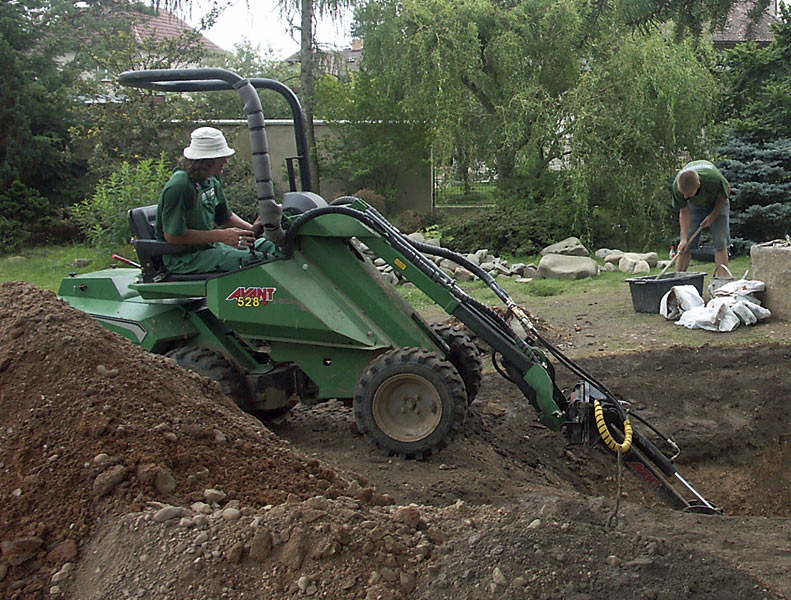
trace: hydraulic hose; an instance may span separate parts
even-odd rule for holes
[[[624,440],[621,444],[614,440],[605,421],[603,408],[598,400],[594,400],[594,411],[597,428],[602,439],[607,446],[613,451],[619,451],[624,454],[631,448],[633,436],[632,427],[628,418],[624,419],[623,425],[624,429]]]

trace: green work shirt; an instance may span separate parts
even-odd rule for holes
[[[156,224],[156,239],[165,240],[164,234],[179,236],[187,234],[187,230],[212,230],[226,222],[232,214],[223,193],[220,180],[213,176],[201,182],[192,182],[185,170],[177,169],[163,188],[158,205]],[[211,244],[194,246],[196,250],[211,248]]]
[[[676,176],[672,185],[672,203],[674,209],[682,209],[689,204],[700,207],[704,207],[710,210],[713,209],[719,196],[723,195],[727,200],[729,196],[729,185],[727,181],[717,168],[711,162],[704,160],[698,160],[687,163]],[[678,189],[678,182],[681,172],[692,170],[697,172],[701,184],[697,193],[686,200],[683,195]]]

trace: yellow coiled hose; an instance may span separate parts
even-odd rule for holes
[[[629,419],[624,419],[624,441],[619,444],[613,439],[609,431],[606,423],[604,417],[603,409],[598,401],[594,401],[594,411],[596,423],[600,436],[608,447],[613,451],[619,451],[624,454],[630,449],[632,442],[633,434]]]

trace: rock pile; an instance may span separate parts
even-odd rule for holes
[[[597,276],[599,272],[599,264],[589,256],[589,252],[577,237],[570,237],[544,248],[541,253],[542,257],[538,266],[539,277],[547,278],[574,280]]]
[[[643,253],[638,253],[624,252],[620,250],[600,249],[596,251],[596,256],[604,259],[604,265],[603,269],[607,271],[619,271],[632,274],[648,274],[652,268],[656,267],[659,263],[657,252]]]
[[[97,590],[96,594],[81,595],[82,600],[130,596],[130,573],[143,579],[142,588],[168,595],[176,587],[184,588],[181,597],[208,600],[224,596],[233,588],[236,597],[279,597],[306,596],[324,598],[408,598],[416,588],[434,554],[436,545],[445,542],[445,534],[431,525],[417,506],[379,506],[366,498],[373,495],[357,486],[358,495],[333,498],[314,496],[301,501],[292,495],[284,503],[251,508],[227,497],[214,501],[198,501],[187,507],[151,503],[143,511],[123,516],[86,546],[86,561],[74,579],[74,589]],[[109,570],[101,554],[111,547],[124,547],[135,559],[135,566],[114,563]],[[160,562],[174,566],[162,576]]]
[[[494,278],[508,277],[520,282],[530,281],[534,277],[539,276],[535,266],[522,263],[509,264],[505,259],[491,255],[487,249],[480,249],[473,253],[461,255],[468,261],[481,268]],[[364,254],[370,258],[383,277],[394,285],[404,284],[406,280],[388,263],[384,259],[376,257],[368,247],[358,242],[357,247]],[[439,266],[445,272],[458,281],[470,281],[478,279],[471,271],[448,259],[426,254],[427,258]],[[411,240],[432,246],[441,247],[440,241],[433,239],[427,239],[420,233],[413,233],[406,236]]]
[[[619,271],[632,274],[648,274],[653,267],[666,265],[667,261],[659,261],[657,253],[635,253],[603,248],[596,251],[595,256],[605,262],[601,267],[577,237],[570,237],[544,248],[541,252],[542,257],[538,265],[520,263],[510,264],[503,258],[491,255],[487,249],[480,249],[473,253],[462,255],[468,260],[481,268],[495,278],[508,277],[518,282],[526,283],[536,278],[565,279],[574,280],[597,276],[600,271]],[[389,264],[383,259],[375,256],[373,252],[363,244],[358,242],[357,247],[364,254],[369,257],[384,278],[394,285],[404,284],[406,280]],[[425,255],[437,264],[449,275],[458,281],[470,281],[478,279],[473,273],[451,261],[437,256]],[[433,239],[427,239],[420,233],[412,233],[408,237],[414,241],[434,246],[441,247],[440,241]]]

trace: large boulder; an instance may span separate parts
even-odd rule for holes
[[[589,256],[589,252],[577,237],[569,237],[562,241],[548,246],[541,251],[541,256],[546,256],[550,254],[555,254],[569,256]]]
[[[620,260],[625,254],[620,250],[612,250],[604,257],[604,262],[617,266]]]
[[[598,264],[592,258],[579,256],[570,256],[558,254],[547,254],[541,260],[538,266],[538,272],[540,277],[545,278],[566,279],[571,280],[582,279],[588,277],[594,277],[598,275],[599,269]]]

